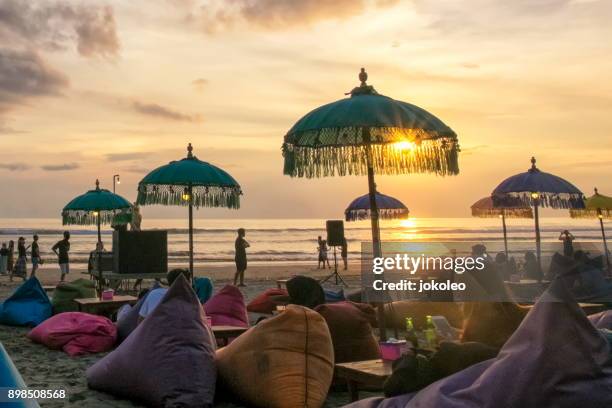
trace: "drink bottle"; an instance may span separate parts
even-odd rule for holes
[[[433,349],[437,348],[437,335],[436,328],[430,315],[426,315],[426,323],[424,333],[426,342],[428,348]]]
[[[411,348],[417,349],[419,345],[418,342],[418,338],[416,334],[416,331],[414,327],[413,321],[411,317],[407,317],[406,320],[406,329],[407,333],[406,338],[407,342],[413,347]]]

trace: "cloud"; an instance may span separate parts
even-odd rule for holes
[[[20,51],[0,48],[0,112],[5,111],[15,104],[21,104],[30,97],[43,96],[57,96],[61,94],[62,89],[68,86],[68,78],[61,73],[48,66],[36,52],[30,50]]]
[[[79,54],[85,57],[102,56],[108,57],[117,55],[120,49],[113,9],[109,6],[102,7],[89,4],[75,5],[65,1],[35,3],[27,0],[3,0],[0,4],[0,41],[24,48],[42,48],[48,50],[63,50],[71,43],[75,43]]]
[[[77,163],[64,163],[66,164],[50,165],[42,165],[41,168],[42,169],[46,171],[65,171],[72,170],[80,168],[80,165]]]
[[[135,160],[149,157],[153,154],[149,152],[131,152],[127,153],[111,153],[106,155],[106,160],[111,162],[126,161]]]
[[[175,121],[198,122],[202,120],[200,115],[189,115],[155,103],[145,103],[137,101],[133,101],[132,108],[137,112],[141,114],[160,118]]]
[[[0,169],[2,169],[10,171],[22,171],[27,170],[31,168],[30,166],[24,163],[16,162],[12,162],[14,163],[0,163]]]
[[[123,168],[122,171],[128,172],[131,173],[144,174],[148,174],[152,169],[153,171],[154,167],[148,168],[147,168],[143,166],[131,165],[133,166],[128,166]]]
[[[193,79],[192,84],[197,91],[203,91],[205,86],[208,84],[208,80],[204,78],[198,78],[194,80]]]

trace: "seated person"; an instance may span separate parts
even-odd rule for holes
[[[139,314],[139,323],[152,313],[163,298],[168,290],[168,288],[161,287],[149,291],[140,309]],[[189,271],[186,269],[174,269],[167,273],[168,286],[171,286],[178,277],[182,274],[189,280]]]
[[[102,242],[97,242],[96,244],[96,248],[95,250],[90,252],[88,262],[88,271],[91,275],[91,272],[95,269],[97,269],[97,265],[94,263],[98,262],[98,259],[97,254],[100,252],[106,252],[106,251]]]

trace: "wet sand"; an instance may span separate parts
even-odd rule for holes
[[[70,358],[65,352],[50,350],[41,345],[33,343],[25,337],[29,329],[0,325],[0,341],[4,346],[29,387],[41,389],[65,389],[68,397],[64,400],[39,401],[41,407],[131,407],[142,406],[129,400],[117,399],[111,395],[91,390],[87,386],[85,376],[86,369],[104,356],[105,353]],[[249,265],[246,275],[247,288],[242,288],[247,301],[265,289],[276,286],[276,280],[300,274],[316,277],[326,276],[330,270],[318,270],[310,265],[282,264],[269,264],[265,265]],[[208,276],[213,278],[216,291],[232,281],[234,270],[231,265],[196,266],[196,276]],[[59,273],[56,265],[44,265],[37,275],[43,284],[54,284],[58,281]],[[348,392],[331,392],[324,407],[338,407],[349,403]],[[351,289],[357,289],[359,285],[359,263],[352,263],[347,271],[339,270],[348,279]],[[0,302],[8,297],[20,282],[10,282],[7,276],[0,276]],[[75,268],[69,275],[69,280],[88,277]],[[225,403],[218,407],[237,407],[237,405]],[[326,285],[326,287],[337,289],[336,285]],[[256,315],[250,315],[252,320],[256,319]]]

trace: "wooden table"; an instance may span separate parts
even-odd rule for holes
[[[126,295],[115,295],[112,300],[101,300],[98,298],[78,298],[74,300],[78,304],[79,311],[99,315],[111,315],[117,311],[122,306],[126,304],[134,305],[138,301],[137,297]]]
[[[217,326],[213,325],[212,330],[217,340],[221,340],[223,343],[223,345],[227,345],[230,338],[234,338],[239,336],[248,330],[250,328],[246,327],[233,326],[221,325]]]
[[[56,286],[54,285],[42,285],[43,290],[47,293],[53,292],[56,288]]]
[[[355,362],[343,363],[339,363],[335,365],[335,377],[342,378],[346,381],[351,401],[352,402],[359,400],[359,389],[364,387],[381,390],[385,381],[392,373],[392,361],[388,361],[380,359]]]

